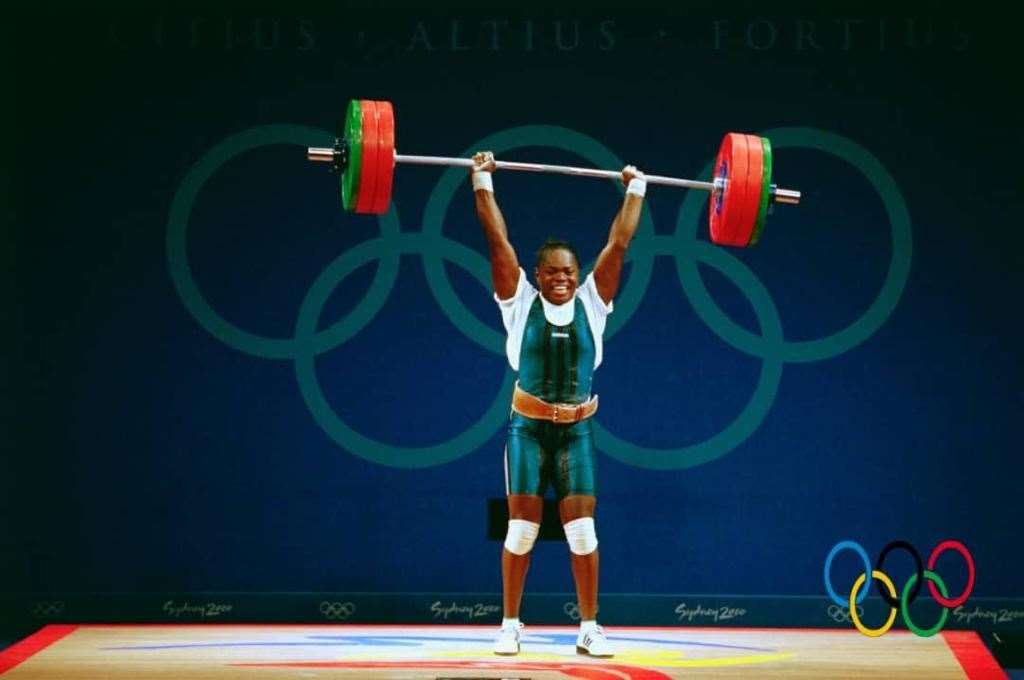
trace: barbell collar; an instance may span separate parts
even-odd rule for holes
[[[332,164],[332,170],[340,174],[344,172],[348,164],[349,156],[349,145],[347,139],[336,137],[334,147],[307,147],[307,157],[309,161],[324,162],[328,162]]]

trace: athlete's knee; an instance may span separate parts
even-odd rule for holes
[[[598,545],[593,517],[583,517],[567,522],[563,526],[570,551],[577,555],[586,555],[594,552]]]
[[[539,524],[531,521],[519,519],[511,519],[508,523],[508,529],[504,545],[505,549],[514,554],[519,555],[524,555],[531,550],[537,537],[539,530]]]

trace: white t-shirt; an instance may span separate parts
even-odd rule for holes
[[[575,291],[574,299],[560,305],[552,304],[541,296],[541,301],[546,319],[550,323],[557,326],[569,325],[573,321],[575,299],[579,299],[583,306],[595,343],[595,353],[594,370],[601,364],[603,356],[603,342],[602,337],[606,324],[606,318],[613,310],[613,303],[605,304],[598,292],[592,271]],[[519,371],[519,359],[522,341],[530,309],[539,292],[528,280],[524,270],[519,268],[520,274],[516,290],[512,297],[506,300],[500,300],[495,292],[494,298],[500,309],[504,326],[507,332],[506,351],[508,360],[513,370]]]

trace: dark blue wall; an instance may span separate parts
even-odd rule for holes
[[[802,206],[777,208],[759,247],[741,251],[708,245],[705,196],[652,187],[595,384],[600,396],[599,529],[605,592],[821,596],[823,558],[839,539],[856,538],[874,556],[890,539],[907,538],[926,554],[942,538],[960,538],[975,554],[978,597],[1021,598],[1019,425],[1022,413],[1022,139],[1011,83],[1009,30],[995,17],[934,9],[717,8],[709,4],[660,11],[449,8],[209,10],[52,9],[12,17],[8,28],[18,62],[5,247],[13,267],[4,331],[10,365],[0,575],[10,592],[168,591],[498,592],[497,543],[487,540],[486,500],[504,493],[501,460],[509,380],[498,313],[490,299],[483,241],[462,172],[400,167],[391,214],[381,219],[342,213],[333,177],[304,159],[303,145],[328,143],[348,98],[389,99],[396,106],[398,152],[457,155],[490,145],[511,158],[619,167],[629,161],[652,173],[705,177],[723,132],[736,129],[773,138],[777,182],[804,191]],[[524,262],[549,233],[573,239],[588,262],[596,256],[621,197],[615,185],[569,178],[498,175],[497,194]],[[531,592],[570,592],[564,545],[543,543],[527,586]],[[951,590],[965,582],[960,562],[944,557]],[[911,560],[894,555],[891,571],[905,580]],[[847,554],[835,582],[857,567]]]

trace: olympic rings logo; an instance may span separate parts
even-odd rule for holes
[[[838,623],[852,623],[852,619],[850,609],[845,606],[838,606],[834,604],[828,607],[827,614],[828,616]],[[857,608],[856,615],[862,617],[864,614],[863,608],[859,606]]]
[[[39,619],[50,619],[59,618],[64,615],[66,607],[65,602],[61,601],[37,601],[32,603],[31,608],[32,617]]]
[[[346,620],[354,614],[356,609],[354,603],[350,602],[339,602],[321,601],[319,608],[320,613],[326,618],[330,620]]]
[[[940,542],[931,552],[925,569],[918,551],[908,542],[900,540],[890,542],[883,548],[873,569],[864,548],[853,540],[845,540],[837,543],[828,554],[824,567],[824,579],[826,590],[832,601],[841,608],[847,608],[849,619],[861,634],[871,637],[878,637],[886,633],[893,625],[899,610],[908,629],[922,637],[932,636],[943,628],[949,615],[949,610],[961,606],[967,600],[974,587],[976,574],[973,556],[962,542],[950,539]],[[864,572],[857,577],[846,600],[840,597],[833,588],[830,575],[832,563],[837,554],[845,549],[857,552],[864,565]],[[967,566],[967,583],[962,593],[954,598],[950,598],[946,585],[940,576],[933,571],[940,555],[947,550],[953,550],[962,556]],[[933,599],[944,608],[937,623],[928,629],[921,628],[911,619],[908,606],[915,601],[925,580]],[[907,551],[915,561],[916,569],[898,595],[892,579],[881,569],[889,553],[897,548]],[[890,615],[880,628],[869,629],[862,622],[863,611],[859,606],[865,600],[873,579],[878,579],[877,590],[890,609]],[[830,607],[830,616],[834,608]]]
[[[187,230],[193,207],[202,187],[226,162],[246,152],[269,145],[328,146],[334,137],[327,131],[304,126],[270,125],[251,128],[219,142],[191,167],[178,188],[169,211],[166,242],[169,271],[183,305],[206,331],[231,347],[259,358],[293,361],[301,395],[315,422],[342,448],[369,461],[393,467],[424,468],[456,460],[478,449],[505,424],[514,375],[507,366],[501,388],[482,416],[465,431],[440,445],[421,447],[395,446],[363,436],[342,420],[329,404],[315,370],[316,357],[345,343],[370,322],[383,306],[396,282],[401,254],[421,255],[430,292],[455,326],[476,345],[504,359],[505,338],[472,314],[455,293],[445,271],[445,260],[472,274],[490,296],[490,267],[484,255],[442,235],[442,224],[457,189],[466,185],[464,169],[449,168],[436,184],[426,203],[421,231],[402,231],[396,206],[378,217],[379,235],[342,253],[315,279],[299,309],[293,337],[273,338],[249,332],[224,319],[206,300],[190,270],[187,254]],[[631,319],[644,296],[658,256],[673,257],[682,289],[698,315],[727,345],[763,361],[756,388],[739,414],[718,433],[699,443],[673,448],[650,448],[627,442],[594,422],[595,446],[624,463],[650,469],[683,469],[718,459],[746,441],[762,423],[776,398],[784,364],[822,361],[841,354],[865,341],[886,321],[901,297],[909,273],[912,249],[911,225],[907,207],[893,177],[869,151],[845,137],[816,128],[773,128],[756,134],[772,138],[774,149],[791,147],[820,151],[840,158],[861,172],[880,196],[891,227],[890,266],[877,296],[862,316],[832,335],[810,340],[786,340],[775,303],[758,277],[736,255],[697,238],[704,192],[688,192],[682,202],[673,234],[657,234],[647,210],[628,254],[632,272],[616,300],[616,313],[610,317],[605,336],[609,340]],[[601,167],[621,167],[625,164],[601,142],[573,130],[552,126],[526,126],[507,129],[472,143],[462,156],[484,147],[500,153],[519,147],[550,147],[574,153]],[[717,269],[747,297],[756,314],[761,334],[746,330],[717,305],[700,277],[699,263]],[[368,293],[342,318],[320,331],[320,317],[329,296],[343,280],[365,264],[379,263]],[[711,177],[713,163],[709,160],[699,177]]]

